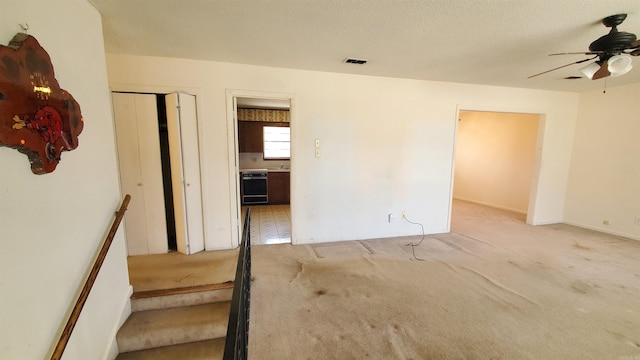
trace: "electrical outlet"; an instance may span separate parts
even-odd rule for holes
[[[634,224],[636,225],[640,225],[640,216],[636,217],[634,219]]]
[[[391,223],[395,222],[396,218],[396,214],[392,213],[389,213],[388,216],[388,222]]]
[[[404,210],[401,212],[401,215],[403,219],[406,218],[406,214]]]

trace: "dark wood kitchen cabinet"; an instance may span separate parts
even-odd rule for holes
[[[239,152],[244,153],[263,153],[263,123],[254,121],[238,121],[238,140]]]
[[[269,172],[268,177],[268,204],[290,204],[290,172]]]

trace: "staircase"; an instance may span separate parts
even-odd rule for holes
[[[117,342],[120,353],[116,360],[142,360],[146,359],[163,360],[223,359],[223,355],[229,314],[230,302],[233,291],[233,282],[227,282],[222,284],[203,285],[164,290],[152,290],[141,292],[135,292],[132,296],[132,314],[118,331]]]

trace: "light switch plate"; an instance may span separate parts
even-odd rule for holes
[[[320,147],[320,141],[319,139],[315,139],[315,146],[316,148]]]

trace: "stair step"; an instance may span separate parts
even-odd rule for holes
[[[116,360],[174,360],[178,359],[183,360],[215,360],[223,358],[224,352],[225,338],[218,338],[216,339],[208,340],[176,345],[124,353],[119,354]]]
[[[173,308],[174,307],[180,307],[198,305],[209,303],[230,301],[233,293],[233,283],[227,284],[219,284],[225,286],[210,287],[212,286],[202,286],[197,289],[193,289],[189,292],[179,292],[170,290],[166,291],[157,291],[153,293],[145,292],[134,293],[132,297],[131,306],[132,313],[133,312]]]
[[[230,305],[229,301],[213,303],[183,307],[133,312],[117,333],[118,348],[121,353],[200,341],[209,339],[224,338],[226,335]]]

